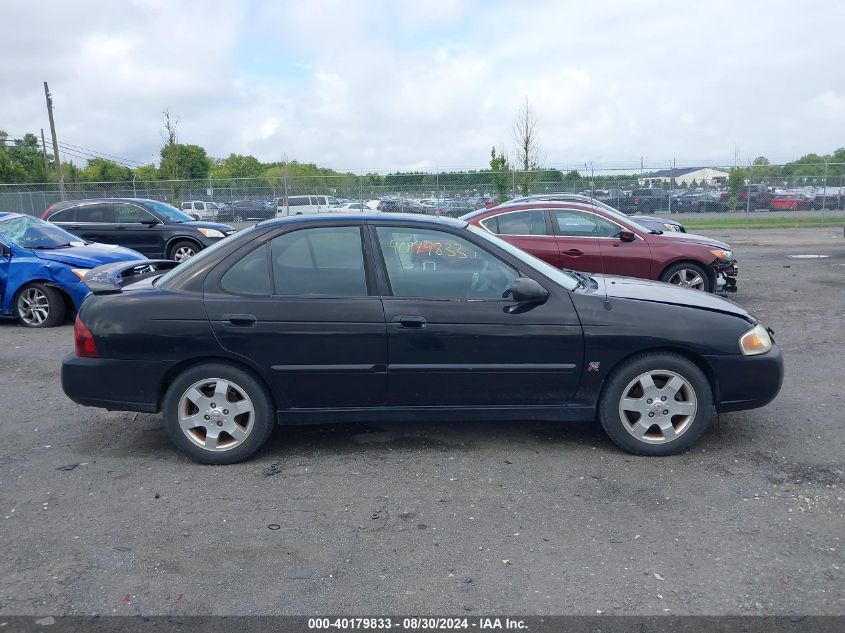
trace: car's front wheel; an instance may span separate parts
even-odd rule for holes
[[[169,254],[169,258],[178,262],[184,261],[192,257],[198,253],[200,249],[195,242],[184,240],[175,243],[170,249]]]
[[[220,363],[209,363],[187,369],[175,379],[168,389],[162,404],[166,429],[173,442],[184,452],[195,460],[209,464],[230,464],[244,460],[259,450],[269,437],[275,425],[275,412],[272,400],[265,386],[249,373],[236,367]]]
[[[18,292],[15,303],[15,313],[20,323],[27,327],[38,328],[54,327],[59,325],[64,319],[66,312],[66,306],[60,291],[43,283],[32,283],[25,286]]]
[[[711,280],[704,268],[697,264],[690,262],[681,262],[668,267],[660,276],[660,281],[696,290],[707,292],[711,291]]]
[[[614,443],[633,454],[657,456],[671,455],[685,450],[701,437],[715,418],[711,386],[702,370],[684,356],[667,352],[645,354],[631,359],[616,369],[609,378],[599,403],[599,422]]]

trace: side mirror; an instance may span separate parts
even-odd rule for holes
[[[518,303],[539,304],[543,303],[549,298],[549,292],[534,279],[524,277],[520,277],[515,280],[511,286],[511,295],[514,301]]]
[[[631,231],[622,230],[618,234],[618,238],[623,242],[632,242],[636,240],[636,234]]]

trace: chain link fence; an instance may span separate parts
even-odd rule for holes
[[[167,202],[176,206],[188,201],[208,201],[222,204],[245,200],[272,202],[293,196],[324,195],[344,201],[400,200],[400,209],[423,212],[457,202],[456,209],[477,208],[523,195],[560,192],[586,193],[624,212],[665,214],[686,213],[834,210],[845,210],[845,163],[816,164],[758,165],[745,167],[740,185],[729,188],[730,169],[720,167],[672,168],[634,173],[629,169],[606,168],[588,175],[575,170],[425,172],[354,175],[291,176],[219,179],[65,183],[65,199],[122,198],[147,198]],[[0,184],[0,211],[11,211],[39,216],[51,205],[63,199],[57,183],[32,183],[28,184]]]

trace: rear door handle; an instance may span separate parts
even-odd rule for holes
[[[583,255],[583,251],[576,249],[570,249],[562,252],[564,255],[573,256],[579,256]]]
[[[254,315],[248,314],[223,314],[223,320],[227,322],[232,326],[239,327],[250,327],[254,326],[258,319]]]
[[[413,329],[423,329],[426,325],[426,319],[419,316],[398,316],[393,319],[393,322],[398,324],[399,327]]]

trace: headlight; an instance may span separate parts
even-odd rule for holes
[[[664,223],[664,227],[669,231],[671,231],[676,232],[680,230],[680,226],[679,228],[678,225],[666,223]]]
[[[84,278],[85,274],[91,269],[77,268],[72,268],[71,271],[73,273],[78,277],[80,281]]]
[[[749,356],[762,354],[768,352],[773,346],[772,340],[768,332],[762,325],[758,324],[740,337],[739,343],[742,353]]]
[[[717,249],[711,249],[711,253],[718,259],[724,261],[730,261],[733,259],[733,255],[731,251],[727,250]]]
[[[203,235],[208,238],[221,238],[225,237],[224,233],[216,229],[204,228],[198,228],[198,231]]]

